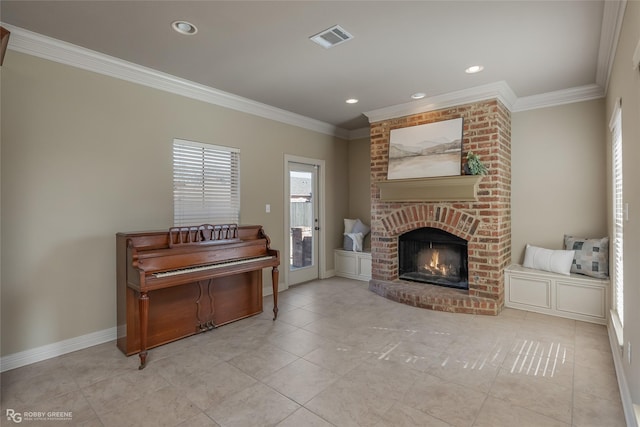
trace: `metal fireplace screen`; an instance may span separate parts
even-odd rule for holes
[[[399,279],[426,283],[462,289],[468,289],[468,262],[467,241],[452,234],[436,228],[425,227],[408,232],[400,236],[398,253],[399,259]]]

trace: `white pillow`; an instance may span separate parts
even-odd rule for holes
[[[570,271],[573,260],[575,254],[575,250],[552,250],[538,247],[527,244],[525,254],[523,266],[529,268],[552,272],[570,276]]]
[[[344,234],[352,232],[353,228],[357,221],[357,219],[349,219],[345,218],[344,221]]]

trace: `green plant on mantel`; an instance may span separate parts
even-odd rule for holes
[[[477,155],[470,151],[468,152],[466,157],[467,161],[467,165],[468,172],[472,175],[485,175],[489,172],[486,167],[482,162]]]

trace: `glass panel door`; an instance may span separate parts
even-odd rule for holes
[[[317,279],[318,275],[318,245],[317,238],[319,227],[317,203],[317,165],[289,162],[289,228],[290,232],[289,239],[289,285]]]

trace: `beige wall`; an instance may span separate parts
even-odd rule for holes
[[[586,237],[598,237],[607,236],[606,159],[604,99],[515,113],[512,116],[512,263],[522,263],[526,243],[552,249],[562,249],[564,234]]]
[[[370,138],[365,138],[349,141],[348,158],[349,194],[349,215],[353,218],[359,218],[368,225],[370,225],[371,215],[370,165]]]
[[[621,351],[624,376],[634,404],[640,405],[640,234],[640,170],[637,164],[640,157],[640,72],[631,68],[631,60],[635,48],[640,39],[640,1],[627,1],[624,18],[606,98],[606,123],[608,123],[615,103],[618,98],[622,98],[623,177],[623,201],[629,205],[629,220],[623,223],[624,259],[624,297],[625,301],[624,316],[624,351]],[[626,350],[630,344],[632,349],[631,364],[627,359]]]
[[[115,233],[119,231],[166,229],[172,225],[172,188],[171,145],[174,137],[241,148],[241,223],[262,224],[272,240],[272,247],[282,250],[284,246],[284,154],[326,160],[326,270],[333,270],[333,248],[341,245],[342,219],[348,212],[347,187],[347,142],[329,136],[216,106],[26,55],[8,51],[2,70],[2,193],[2,332],[2,356],[115,327]],[[265,213],[266,203],[271,204],[271,213]]]
[[[370,178],[370,140],[368,137],[359,139],[349,141],[348,156],[349,196],[348,211],[348,218],[358,218],[367,225],[371,226],[371,201]],[[367,235],[364,241],[364,248],[370,248],[370,235]]]

